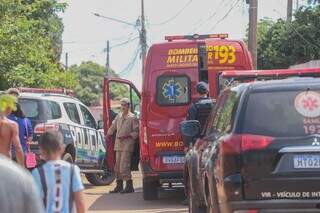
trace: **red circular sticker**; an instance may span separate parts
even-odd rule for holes
[[[306,117],[312,118],[319,117],[320,115],[320,94],[316,93],[317,92],[307,91],[309,92],[304,92],[299,94],[295,99],[295,107],[297,111],[301,114]]]

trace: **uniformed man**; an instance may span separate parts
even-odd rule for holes
[[[213,106],[213,102],[212,101],[208,96],[209,91],[208,86],[206,83],[201,81],[202,82],[197,83],[196,88],[196,90],[198,94],[198,100],[190,106],[190,107],[187,114],[187,120],[198,120],[200,123],[200,129],[202,133],[202,131],[206,123],[208,117],[210,113]]]
[[[200,132],[202,133],[203,130],[207,121],[207,119],[211,111],[213,106],[213,102],[212,101],[208,96],[209,91],[208,86],[205,82],[200,82],[196,84],[196,89],[198,97],[197,101],[191,105],[188,111],[186,120],[195,120],[199,121],[200,125]],[[188,186],[187,177],[184,177],[185,190],[188,191]],[[182,202],[183,205],[188,205],[188,199],[187,199],[183,201]],[[186,146],[184,150],[186,152],[188,151],[189,147]],[[186,168],[184,168],[185,170],[186,172]],[[185,166],[187,166],[186,163]],[[188,194],[185,195],[188,196]]]
[[[114,149],[116,152],[116,161],[114,170],[116,174],[117,184],[114,190],[110,191],[110,193],[130,193],[134,192],[133,184],[132,180],[131,171],[131,160],[132,154],[134,150],[134,144],[138,136],[139,132],[139,125],[138,120],[133,113],[130,112],[130,100],[124,97],[121,101],[121,112],[117,115],[107,133],[110,136],[116,132],[115,146]],[[125,189],[123,189],[123,181],[126,181]]]

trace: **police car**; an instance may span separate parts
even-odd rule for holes
[[[38,139],[45,131],[52,130],[57,130],[62,133],[66,147],[63,159],[69,162],[77,164],[85,175],[89,182],[94,185],[109,185],[114,179],[112,174],[106,167],[105,159],[106,151],[103,130],[99,128],[95,119],[87,107],[77,99],[71,96],[63,94],[59,94],[56,90],[50,90],[40,91],[36,89],[20,89],[21,93],[19,98],[19,102],[24,113],[31,121],[34,132],[33,142],[31,145],[31,150],[37,154],[37,159],[40,160],[39,156]]]

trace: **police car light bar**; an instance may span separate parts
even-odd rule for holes
[[[165,40],[169,41],[178,40],[184,40],[182,39],[189,40],[206,39],[211,38],[215,38],[224,39],[228,38],[228,34],[209,34],[203,35],[196,34],[192,35],[185,35],[169,36],[165,36]]]
[[[35,88],[28,88],[22,87],[17,89],[22,93],[38,93],[42,94],[40,93],[57,94],[62,94],[70,96],[74,96],[74,92],[73,90],[59,89],[51,89]]]

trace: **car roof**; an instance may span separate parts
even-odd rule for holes
[[[254,81],[256,82],[247,83],[243,85],[247,89],[251,91],[272,91],[291,90],[312,89],[320,89],[320,78],[306,77],[291,77],[293,78],[289,78],[280,80]]]
[[[81,101],[74,97],[69,96],[61,94],[43,93],[21,93],[20,96],[20,98],[26,98],[33,99],[46,100],[58,102],[67,102],[80,103],[84,104]]]

